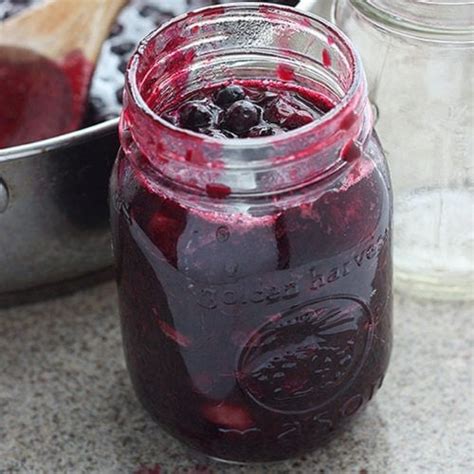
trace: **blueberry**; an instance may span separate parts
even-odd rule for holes
[[[97,110],[97,109],[101,109],[105,108],[106,105],[103,99],[99,97],[95,97],[91,96],[89,99],[89,103],[91,107]],[[122,89],[119,90],[122,91]]]
[[[220,90],[219,90],[215,96],[215,103],[222,107],[227,107],[236,102],[237,101],[245,99],[245,92],[243,88],[237,85],[230,85]]]
[[[213,121],[213,112],[209,106],[203,103],[195,101],[186,103],[180,110],[180,125],[185,128],[196,131],[202,128],[210,127]]]
[[[238,135],[246,134],[249,130],[260,122],[261,114],[261,108],[250,102],[245,100],[240,100],[230,106],[225,115],[225,119],[224,126],[230,131]]]
[[[126,55],[132,52],[135,47],[135,43],[133,42],[122,42],[111,47],[111,52],[117,55],[122,56]]]
[[[186,0],[186,2],[187,6],[193,9],[200,8],[206,6],[212,5],[216,5],[220,4],[220,0]]]
[[[118,68],[121,73],[125,73],[127,69],[128,65],[128,59],[125,58],[120,61]]]
[[[115,37],[120,35],[123,31],[124,30],[124,26],[123,25],[119,23],[115,23],[111,29],[110,32],[109,36],[111,37]]]
[[[150,5],[146,5],[139,9],[139,14],[144,17],[152,17],[161,15],[161,11],[159,7],[158,6]]]
[[[123,103],[123,88],[118,88],[115,93],[116,98],[118,103],[122,105]]]
[[[140,8],[138,12],[142,17],[149,18],[153,21],[156,26],[159,26],[173,18],[175,16],[171,11],[162,10],[159,6],[148,4]]]

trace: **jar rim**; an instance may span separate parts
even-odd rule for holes
[[[454,42],[464,44],[474,44],[474,24],[467,22],[466,27],[454,24],[448,25],[453,16],[452,12],[459,11],[456,15],[464,20],[468,11],[467,19],[474,14],[474,1],[466,0],[459,3],[448,0],[431,2],[427,0],[420,0],[416,2],[408,2],[409,9],[402,9],[402,5],[398,5],[400,10],[396,9],[395,1],[385,8],[381,0],[349,0],[349,2],[361,15],[381,28],[397,34],[415,38],[420,40],[438,42]],[[439,14],[439,22],[432,19],[433,13]]]
[[[230,4],[210,6],[194,10],[174,18],[149,34],[140,42],[130,60],[126,72],[126,88],[140,111],[166,129],[171,130],[177,137],[193,139],[213,145],[223,146],[227,149],[275,145],[279,143],[306,135],[322,128],[330,123],[356,100],[358,91],[365,82],[362,61],[351,41],[338,27],[314,14],[286,6],[264,3],[239,2]],[[296,19],[308,21],[323,27],[347,48],[351,65],[351,80],[350,85],[331,110],[312,122],[299,128],[275,136],[244,138],[219,138],[206,135],[176,126],[165,120],[150,107],[142,96],[136,76],[140,60],[147,45],[157,37],[177,25],[185,23],[189,19],[204,14],[209,14],[257,11],[261,11],[262,8],[275,14],[282,13]]]

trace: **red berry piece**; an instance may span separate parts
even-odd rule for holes
[[[170,339],[179,345],[183,347],[190,347],[192,343],[190,339],[182,334],[174,328],[167,323],[161,320],[158,320],[158,324],[163,333]]]
[[[282,97],[278,97],[268,104],[264,113],[264,117],[268,122],[274,123],[278,125],[283,126],[284,121],[289,117],[298,111],[286,100]]]
[[[166,259],[175,267],[177,264],[177,242],[186,225],[186,220],[183,209],[178,206],[168,205],[170,206],[163,206],[160,210],[153,213],[147,225],[148,234],[153,242]]]
[[[302,110],[298,110],[293,113],[286,118],[283,122],[283,127],[288,130],[293,130],[304,126],[314,121],[314,118],[311,113]]]
[[[209,404],[202,407],[202,412],[204,417],[214,424],[242,431],[250,428],[254,426],[254,422],[249,412],[243,407],[236,404],[232,404],[224,402],[218,405],[211,405]]]

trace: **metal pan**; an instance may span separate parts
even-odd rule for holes
[[[118,147],[117,127],[118,119],[62,136],[26,145],[0,150],[0,295],[71,280],[110,267],[112,261],[108,228],[107,195],[107,182]]]
[[[112,261],[108,223],[107,195],[109,174],[118,149],[117,118],[79,131],[39,142],[0,150],[0,304],[20,292],[41,288],[47,288],[53,284],[78,280],[111,267]],[[302,0],[298,6],[310,11],[316,4],[327,5],[332,0]],[[17,300],[22,301],[21,295]]]

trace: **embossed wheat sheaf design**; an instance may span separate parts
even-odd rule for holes
[[[257,404],[271,411],[288,414],[297,414],[321,409],[339,397],[353,384],[365,362],[372,343],[373,333],[372,317],[368,308],[364,303],[354,298],[342,295],[318,300],[293,308],[279,318],[266,324],[254,333],[242,351],[239,362],[239,383],[244,392]]]

